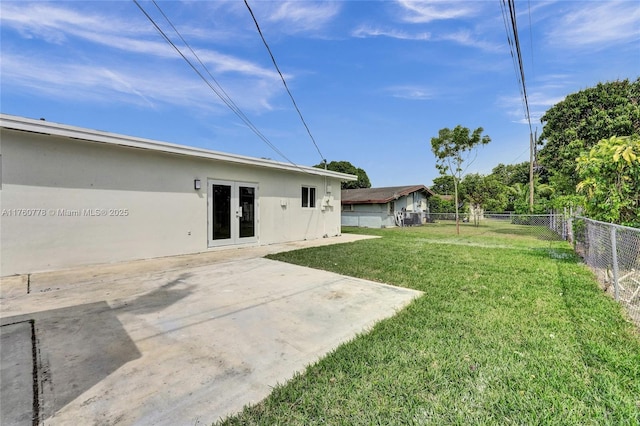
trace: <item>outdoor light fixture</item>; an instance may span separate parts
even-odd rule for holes
[[[200,190],[201,188],[201,180],[199,179],[195,179],[194,182],[194,189],[196,190]]]

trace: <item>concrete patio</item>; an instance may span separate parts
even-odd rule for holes
[[[105,265],[2,279],[1,425],[31,424],[35,415],[40,424],[147,424],[186,425],[209,424],[263,399],[277,383],[284,383],[298,371],[410,303],[420,292],[265,259],[265,254],[319,245],[351,242],[368,237],[345,235],[335,238],[276,245],[214,251],[201,254]]]

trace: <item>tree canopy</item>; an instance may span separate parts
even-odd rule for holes
[[[371,187],[371,183],[367,174],[363,169],[355,167],[353,164],[347,161],[332,161],[327,164],[327,169],[332,171],[355,175],[358,177],[357,181],[342,182],[341,189],[369,188]],[[313,167],[324,169],[325,167],[324,163],[319,164]]]
[[[541,118],[544,128],[538,141],[543,147],[539,153],[539,162],[549,174],[550,183],[554,186],[558,194],[574,194],[578,180],[575,171],[577,157],[584,151],[588,151],[602,139],[618,136],[629,136],[640,133],[640,77],[633,82],[627,80],[602,83],[569,95],[562,101],[550,108]]]
[[[501,163],[494,167],[491,174],[501,183],[507,186],[511,186],[517,183],[526,184],[529,182],[529,162],[521,162],[523,163],[505,165]]]
[[[481,209],[489,211],[504,211],[507,204],[507,195],[504,189],[505,186],[493,175],[484,176],[480,174],[467,174],[461,183],[465,197],[471,204],[474,210]]]
[[[440,176],[433,179],[433,183],[430,189],[437,194],[442,195],[452,195],[454,192],[454,186],[453,177],[449,175],[444,176]]]
[[[529,213],[529,162],[524,162],[512,165],[499,164],[487,175],[472,173],[465,175],[458,185],[458,195],[461,208],[466,205],[475,209],[480,208],[485,211],[496,212],[515,212],[519,214]],[[534,213],[546,213],[551,207],[563,208],[552,204],[552,200],[556,200],[554,188],[536,178],[534,185],[534,192],[535,196]],[[437,194],[454,194],[454,179],[448,175],[433,179],[433,184],[431,188]],[[454,202],[444,201],[434,197],[430,201],[430,208],[433,213],[455,212]],[[574,205],[583,205],[573,195]]]
[[[640,227],[640,136],[635,135],[630,137],[612,137],[608,139],[603,139],[590,150],[579,157],[577,163],[577,172],[581,180],[577,188],[586,195],[586,212],[588,216],[594,219],[626,225]]]

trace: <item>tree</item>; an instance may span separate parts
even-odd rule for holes
[[[529,184],[516,183],[508,188],[509,209],[510,208],[518,214],[527,214],[531,213],[538,214],[546,214],[551,206],[550,202],[550,198],[554,195],[555,191],[551,185],[534,181],[534,187],[535,201],[532,212],[530,208],[529,194],[530,190]]]
[[[450,213],[455,210],[453,200],[450,199],[451,196],[444,196],[437,194],[429,199],[429,213]]]
[[[528,184],[529,180],[529,162],[521,162],[523,163],[506,165],[501,163],[492,169],[491,176],[494,176],[498,181],[507,186],[511,186],[517,183]]]
[[[504,185],[499,182],[493,175],[485,176],[478,174],[469,174],[464,177],[461,184],[467,199],[470,203],[475,212],[481,209],[489,211],[504,211],[507,204],[507,197],[504,190]],[[474,213],[474,223],[478,226],[478,216]]]
[[[452,176],[440,176],[433,179],[433,183],[430,189],[437,194],[442,195],[450,195],[454,193],[454,184]]]
[[[432,151],[436,158],[436,166],[442,175],[448,175],[453,178],[456,221],[456,231],[459,235],[459,207],[458,186],[462,178],[464,172],[473,162],[477,155],[477,146],[487,144],[492,140],[486,135],[482,136],[483,128],[479,127],[471,133],[469,128],[458,125],[454,129],[444,128],[439,131],[438,137],[433,137],[431,140]]]
[[[429,211],[432,213],[450,213],[455,210],[454,203],[450,196],[450,195],[454,193],[454,187],[453,178],[450,176],[440,176],[433,179],[430,189],[437,195],[429,199]]]
[[[628,80],[600,83],[595,87],[589,88],[570,95],[547,111],[541,118],[544,127],[539,139],[538,143],[545,146],[539,151],[539,163],[549,174],[549,181],[556,189],[558,195],[574,195],[578,179],[575,173],[576,159],[582,151],[587,151],[602,139],[618,135],[627,135],[640,134],[640,77],[633,82]]]
[[[363,169],[356,167],[347,161],[332,161],[327,164],[327,170],[343,173],[356,175],[358,177],[357,181],[342,182],[341,189],[369,188],[371,187],[371,183],[367,174]],[[324,163],[319,164],[313,167],[324,169],[325,167]]]
[[[577,191],[586,194],[586,213],[593,219],[616,223],[629,226],[640,227],[640,136],[614,137],[603,139],[588,152],[584,152],[578,159],[576,169],[581,180],[577,186]]]

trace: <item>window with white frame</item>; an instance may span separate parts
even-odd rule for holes
[[[303,208],[316,208],[316,188],[314,187],[302,186],[302,190],[301,195],[302,204],[301,204]]]

